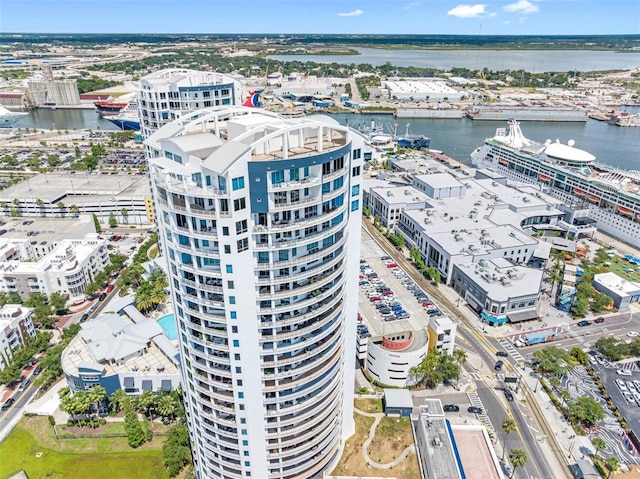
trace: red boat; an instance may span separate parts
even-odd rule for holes
[[[117,115],[124,108],[128,105],[128,102],[99,101],[95,101],[94,104],[99,114],[108,115]]]

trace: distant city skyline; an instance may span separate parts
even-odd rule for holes
[[[270,1],[238,0],[217,1],[213,0],[109,0],[3,0],[0,4],[0,33],[213,33],[296,34],[303,33],[348,34],[448,34],[471,35],[591,35],[640,34],[640,3],[636,0],[514,0],[478,2],[461,0],[423,1],[333,0],[274,0]]]

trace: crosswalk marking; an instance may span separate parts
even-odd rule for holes
[[[513,358],[518,362],[523,362],[526,360],[515,347],[511,342],[511,341],[506,338],[499,338],[498,341],[512,358]]]
[[[486,412],[482,402],[478,395],[476,391],[467,392],[467,396],[471,405],[482,409],[483,413],[477,415],[481,422],[486,426],[490,433],[490,437],[492,437],[494,442],[497,440],[495,428],[493,426],[489,417]]]

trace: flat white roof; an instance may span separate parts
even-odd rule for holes
[[[416,175],[415,178],[416,180],[425,184],[433,188],[433,189],[461,187],[465,185],[452,175],[448,173],[433,173],[435,174],[421,175]]]
[[[640,283],[632,282],[625,279],[612,272],[603,273],[594,275],[594,281],[600,284],[610,290],[616,292],[622,296],[637,294],[640,292]]]

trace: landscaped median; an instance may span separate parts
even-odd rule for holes
[[[162,446],[166,437],[154,438],[137,449],[130,448],[126,437],[118,438],[99,438],[64,440],[57,440],[46,417],[35,416],[23,418],[0,446],[0,479],[3,479],[23,469],[30,479],[82,479],[100,477],[112,479],[163,479],[169,477],[163,463]]]

